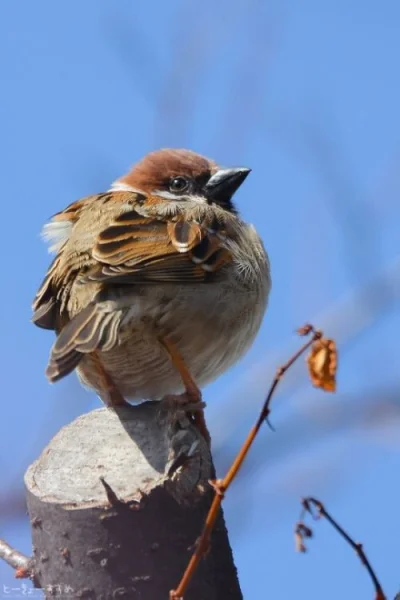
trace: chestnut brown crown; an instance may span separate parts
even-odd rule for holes
[[[150,194],[164,193],[166,198],[181,200],[191,196],[203,197],[210,204],[214,203],[231,212],[236,212],[232,202],[232,196],[243,182],[251,170],[243,167],[235,168],[220,168],[216,162],[189,150],[181,149],[162,149],[157,151],[149,153],[118,181],[139,191]]]

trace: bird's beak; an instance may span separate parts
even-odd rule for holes
[[[233,195],[244,181],[252,169],[241,167],[236,168],[224,168],[220,169],[214,174],[211,177],[205,186],[204,189],[206,195],[211,201],[223,204],[230,200]]]

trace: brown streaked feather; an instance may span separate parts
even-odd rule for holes
[[[32,322],[37,326],[43,329],[54,330],[57,316],[56,306],[56,302],[53,296],[51,296],[48,301],[44,301],[40,304],[39,308],[35,311],[32,318]]]
[[[118,342],[118,332],[121,319],[122,311],[104,312],[99,309],[99,305],[94,301],[74,317],[61,331],[52,349],[46,373],[49,380],[54,382],[65,376],[77,366],[83,355],[99,350],[107,351],[113,348]]]
[[[57,213],[52,216],[52,220],[59,221],[69,221],[73,222],[77,220],[81,211],[87,203],[87,201],[92,197],[86,197],[82,199],[74,202],[69,205],[63,210]]]
[[[112,201],[119,201],[122,203],[126,201],[131,202],[137,201],[140,205],[143,194],[129,191],[125,192],[119,191],[112,191],[87,196],[70,204],[63,210],[54,214],[51,219],[55,221],[69,221],[72,223],[76,222],[80,216],[83,210],[94,203],[98,203],[100,205],[104,205]]]
[[[213,223],[213,229],[208,229],[193,221],[189,222],[175,217],[174,221],[163,218],[145,216],[135,210],[135,206],[142,206],[143,195],[135,192],[110,192],[102,194],[90,196],[71,204],[63,211],[54,215],[53,220],[67,220],[75,222],[86,208],[94,203],[104,204],[111,200],[133,207],[119,214],[110,225],[102,230],[93,249],[88,248],[87,256],[73,254],[67,257],[63,247],[59,251],[39,289],[33,304],[33,323],[42,328],[58,330],[69,320],[67,310],[70,291],[76,279],[81,282],[96,281],[110,285],[144,283],[150,284],[162,282],[195,283],[212,281],[219,270],[231,260],[230,252],[222,247],[222,224]],[[219,234],[212,230],[219,230]]]
[[[57,314],[56,297],[55,297],[52,283],[54,274],[57,270],[60,260],[59,256],[56,256],[51,264],[45,277],[34,299],[32,307],[33,311],[32,322],[39,327],[46,329],[55,329]]]
[[[69,320],[65,312],[69,297],[69,292],[76,278],[80,279],[82,258],[73,254],[69,259],[65,259],[65,250],[62,243],[55,258],[50,266],[44,279],[40,286],[33,302],[33,313],[32,322],[39,327],[56,330],[64,323]],[[109,192],[88,196],[72,203],[63,210],[53,215],[51,222],[69,222],[73,225],[77,222],[83,211],[94,203],[103,205],[112,200],[122,203],[137,201],[139,205],[143,195],[138,193],[130,192]],[[90,256],[88,252],[87,257],[89,267],[94,261],[90,261]],[[127,214],[131,217],[133,212],[138,218],[139,214],[133,211]],[[125,215],[121,215],[122,220]]]
[[[83,356],[82,354],[74,350],[72,350],[69,354],[64,361],[57,361],[50,360],[47,367],[45,372],[48,379],[51,383],[55,383],[64,377],[72,372],[79,364]]]
[[[74,256],[69,260],[62,262],[62,253],[59,253],[55,258],[44,279],[37,293],[33,303],[33,313],[32,322],[36,325],[42,328],[58,331],[69,319],[67,311],[67,306],[69,299],[71,289],[80,272],[80,264]]]
[[[93,257],[98,263],[84,276],[90,280],[129,284],[144,282],[152,282],[171,281],[184,283],[203,282],[210,280],[210,273],[215,273],[231,260],[230,252],[223,247],[223,238],[194,221],[188,222],[178,218],[173,222],[139,215],[133,211],[123,214],[124,221],[122,225],[120,216],[106,229],[99,234],[97,242],[93,250]]]

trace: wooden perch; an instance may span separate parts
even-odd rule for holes
[[[59,432],[28,470],[25,477],[29,515],[32,524],[34,579],[46,592],[46,598],[83,598],[101,600],[121,598],[147,600],[167,600],[169,592],[180,578],[193,551],[193,544],[201,531],[214,494],[207,481],[215,475],[207,444],[186,418],[172,421],[170,413],[161,412],[159,403],[146,403],[139,406],[96,410],[80,417]],[[184,600],[238,600],[242,597],[222,514],[212,535],[210,548],[190,586]]]

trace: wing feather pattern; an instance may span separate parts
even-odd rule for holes
[[[91,280],[119,283],[123,284],[172,282],[183,283],[205,282],[210,280],[210,274],[215,273],[231,260],[231,255],[223,245],[223,237],[193,221],[189,222],[179,219],[167,222],[163,220],[142,216],[133,210],[118,217],[115,222],[99,234],[97,242],[93,249],[93,256],[98,263],[87,274],[87,278]]]

